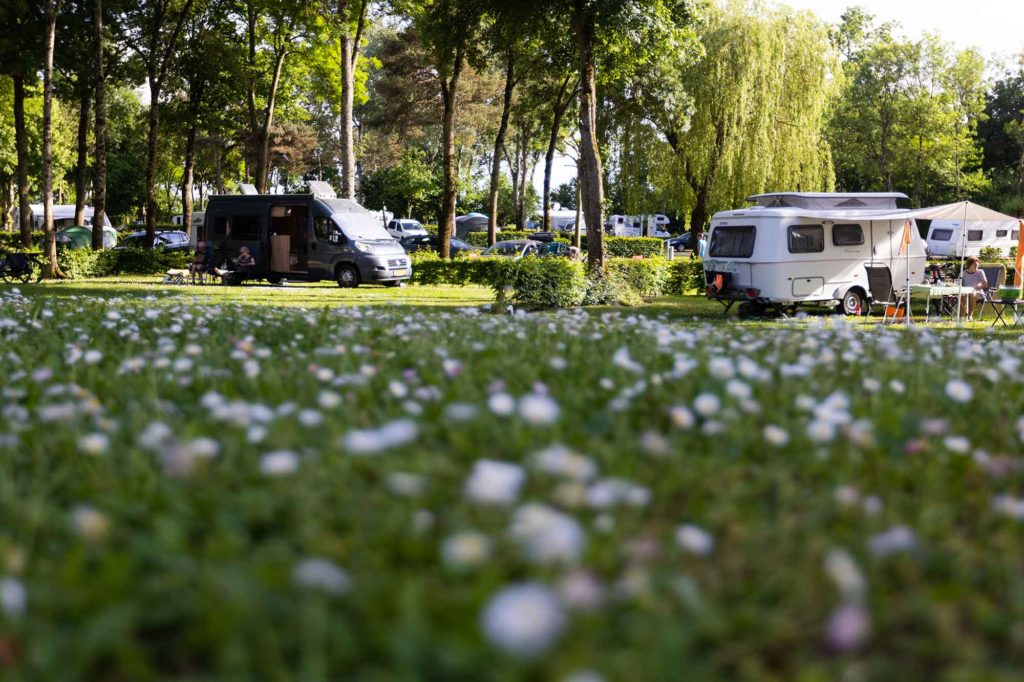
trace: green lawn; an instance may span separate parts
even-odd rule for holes
[[[917,326],[912,330],[819,317],[769,324],[722,324],[718,308],[699,299],[665,299],[646,306],[514,316],[479,314],[490,292],[442,287],[343,291],[333,286],[167,288],[141,280],[50,284],[0,290],[0,678],[6,680],[679,680],[1018,680],[1024,664],[1024,389],[1020,338]],[[406,305],[349,306],[372,299]]]

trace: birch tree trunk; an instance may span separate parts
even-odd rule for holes
[[[95,149],[95,174],[93,192],[93,205],[94,211],[92,237],[92,246],[95,251],[103,247],[103,226],[105,222],[106,187],[106,117],[105,94],[105,70],[103,50],[103,17],[102,0],[95,0],[94,12],[96,77],[95,86],[95,120],[94,127]]]
[[[355,155],[353,129],[354,81],[355,62],[354,57],[354,42],[347,29],[343,29],[341,40],[342,117],[340,148],[342,165],[341,182],[341,188],[342,198],[355,199]]]

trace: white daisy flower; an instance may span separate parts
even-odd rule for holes
[[[514,503],[518,497],[519,491],[526,478],[526,474],[523,468],[519,465],[507,462],[491,460],[478,460],[464,486],[464,492],[467,498],[475,503],[502,506],[508,506]]]
[[[507,587],[492,597],[482,613],[481,624],[486,638],[494,646],[505,653],[518,658],[534,658],[546,652],[559,638],[567,625],[567,617],[557,596],[551,589],[536,583],[521,583]]]

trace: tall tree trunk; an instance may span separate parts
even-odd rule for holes
[[[508,48],[506,55],[506,73],[502,113],[499,127],[495,140],[494,151],[491,168],[488,208],[488,245],[493,245],[496,241],[497,229],[499,189],[501,173],[501,160],[508,128],[513,94],[515,83],[514,73],[515,69],[515,52],[513,48]]]
[[[186,141],[182,188],[182,198],[183,214],[182,221],[184,230],[191,236],[192,215],[193,211],[192,198],[194,180],[195,148],[197,128],[194,116],[188,130]]]
[[[340,147],[342,171],[341,176],[341,190],[343,198],[355,199],[355,157],[353,127],[354,86],[354,42],[347,29],[343,29],[341,40],[342,118]]]
[[[14,93],[14,108],[15,136],[17,163],[17,188],[19,207],[19,223],[22,245],[26,247],[31,246],[32,232],[32,221],[29,192],[28,169],[28,147],[26,131],[24,106],[25,98],[24,75],[16,73],[13,77]]]
[[[147,152],[147,162],[145,179],[146,195],[146,231],[145,248],[152,249],[155,238],[156,224],[159,207],[156,190],[156,170],[158,150],[159,119],[159,100],[162,82],[151,72],[149,76],[150,90],[150,101],[148,121]]]
[[[528,174],[527,170],[528,166],[529,151],[527,143],[530,137],[524,128],[522,143],[518,150],[519,154],[518,166],[520,170],[518,179],[520,184],[517,190],[517,198],[515,209],[516,229],[520,231],[525,230],[525,225],[526,221],[525,217],[526,191]]]
[[[226,154],[226,147],[220,139],[216,142],[218,144],[215,157],[215,185],[217,194],[224,194],[223,165],[224,158]]]
[[[577,173],[576,206],[576,210],[574,226],[574,246],[579,249],[581,245],[581,218],[582,202],[581,185],[579,177],[581,172],[581,163],[577,159]]]
[[[74,225],[85,225],[85,208],[86,178],[88,162],[88,137],[91,96],[89,88],[86,84],[80,82],[80,102],[77,138],[77,151],[75,177],[75,204]]]
[[[594,48],[596,27],[594,9],[587,0],[574,0],[574,19],[578,50],[580,74],[580,123],[582,172],[580,179],[583,211],[588,230],[588,262],[591,269],[599,270],[604,268],[603,237],[603,173],[597,136],[596,109],[596,86]]]
[[[61,0],[47,0],[46,15],[47,20],[45,42],[43,105],[43,183],[45,254],[47,259],[46,276],[52,278],[61,275],[57,260],[55,234],[53,218],[53,180],[52,157],[52,135],[53,63],[56,23]]]
[[[543,217],[542,222],[543,228],[546,232],[551,229],[551,181],[554,157],[560,136],[562,121],[572,95],[566,96],[571,80],[571,74],[564,79],[557,98],[552,107],[553,111],[552,122],[545,159],[544,177],[542,203]]]
[[[276,59],[266,107],[264,113],[264,119],[259,131],[259,146],[254,180],[258,193],[263,194],[267,193],[267,185],[269,170],[270,133],[273,124],[277,94],[284,62],[288,51],[282,48],[278,52]]]
[[[439,232],[440,241],[439,250],[441,257],[447,259],[450,255],[450,242],[455,229],[455,218],[458,183],[455,162],[455,129],[458,85],[464,62],[464,56],[461,48],[455,50],[451,78],[441,78],[441,84],[443,103],[443,136],[442,143],[444,176],[443,181],[443,198],[440,217]]]
[[[96,0],[94,10],[96,78],[95,83],[95,122],[94,127],[95,149],[95,175],[93,191],[93,205],[94,211],[92,237],[92,247],[96,250],[103,248],[103,226],[105,222],[106,187],[106,117],[105,94],[105,74],[103,48],[103,17],[102,0]]]

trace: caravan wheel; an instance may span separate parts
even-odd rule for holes
[[[843,312],[847,315],[863,315],[867,314],[866,302],[859,290],[851,289],[843,296],[841,303]]]

